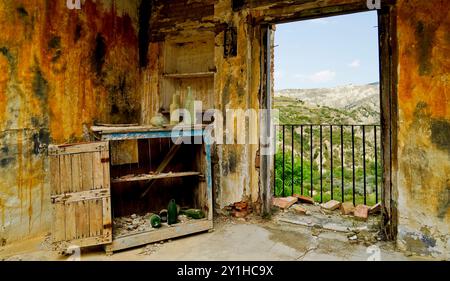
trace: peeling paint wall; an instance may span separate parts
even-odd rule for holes
[[[415,253],[450,259],[450,90],[450,7],[450,3],[444,0],[424,1],[398,1],[397,7],[398,19],[399,62],[398,101],[399,106],[398,159],[398,242],[401,247]]]
[[[139,122],[141,112],[140,105],[140,76],[138,62],[139,1],[85,1],[81,10],[69,10],[66,6],[66,1],[27,1],[5,0],[0,2],[0,94],[0,240],[8,242],[44,233],[50,230],[51,213],[47,153],[46,149],[49,143],[67,143],[89,140],[88,128],[95,122],[106,123],[120,123]]]

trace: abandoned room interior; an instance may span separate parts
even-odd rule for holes
[[[348,245],[368,246],[386,243],[392,247],[392,259],[398,255],[445,260],[450,259],[450,57],[450,2],[445,0],[385,0],[374,11],[378,17],[380,117],[379,126],[357,127],[358,133],[375,140],[376,198],[368,202],[365,183],[363,200],[355,199],[355,184],[353,180],[353,197],[344,197],[344,176],[331,180],[331,197],[312,191],[298,182],[294,193],[294,181],[285,184],[285,159],[294,149],[283,152],[283,190],[277,193],[277,154],[269,153],[275,140],[273,116],[261,112],[274,109],[274,35],[279,24],[369,11],[368,0],[105,0],[62,1],[0,0],[0,196],[0,260],[19,255],[24,259],[38,259],[31,254],[39,243],[40,256],[56,260],[73,245],[89,252],[93,259],[142,259],[129,253],[142,246],[150,252],[166,247],[165,251],[151,255],[149,259],[238,259],[228,247],[245,243],[241,259],[297,259],[315,251],[299,244],[327,239]],[[335,142],[338,155],[342,127],[320,127],[314,129]],[[294,131],[303,137],[312,127],[282,127],[282,141],[294,141]],[[376,239],[363,240],[360,235],[370,222],[376,225]],[[265,243],[283,253],[276,256],[265,256]],[[239,142],[239,129],[246,131],[254,141]],[[256,121],[240,127],[239,122],[249,116],[256,111]],[[333,259],[333,251],[316,253],[315,259]],[[207,129],[226,125],[224,136]],[[243,118],[227,114],[231,110],[246,112]],[[319,226],[314,222],[322,217],[333,222]],[[344,239],[334,237],[322,232],[343,233]],[[211,250],[198,250],[199,241]]]

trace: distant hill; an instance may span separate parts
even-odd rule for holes
[[[291,124],[380,124],[380,112],[379,83],[373,83],[365,85],[349,85],[332,88],[306,89],[288,89],[275,92],[275,108],[280,110],[280,123]]]

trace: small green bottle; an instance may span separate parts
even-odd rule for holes
[[[150,223],[153,228],[157,228],[161,227],[161,218],[157,215],[152,215],[150,219]]]
[[[177,212],[177,207],[176,203],[174,199],[173,199],[169,202],[168,209],[168,223],[169,225],[176,224],[177,222],[178,213]]]

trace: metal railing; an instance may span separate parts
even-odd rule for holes
[[[381,155],[381,150],[379,146],[381,139],[380,125],[302,125],[276,125],[276,151],[274,159],[275,174],[274,181],[274,193],[275,197],[297,194],[312,196],[317,201],[323,202],[334,199],[342,202],[351,201],[355,204],[374,204],[379,202],[379,184],[382,178]]]

